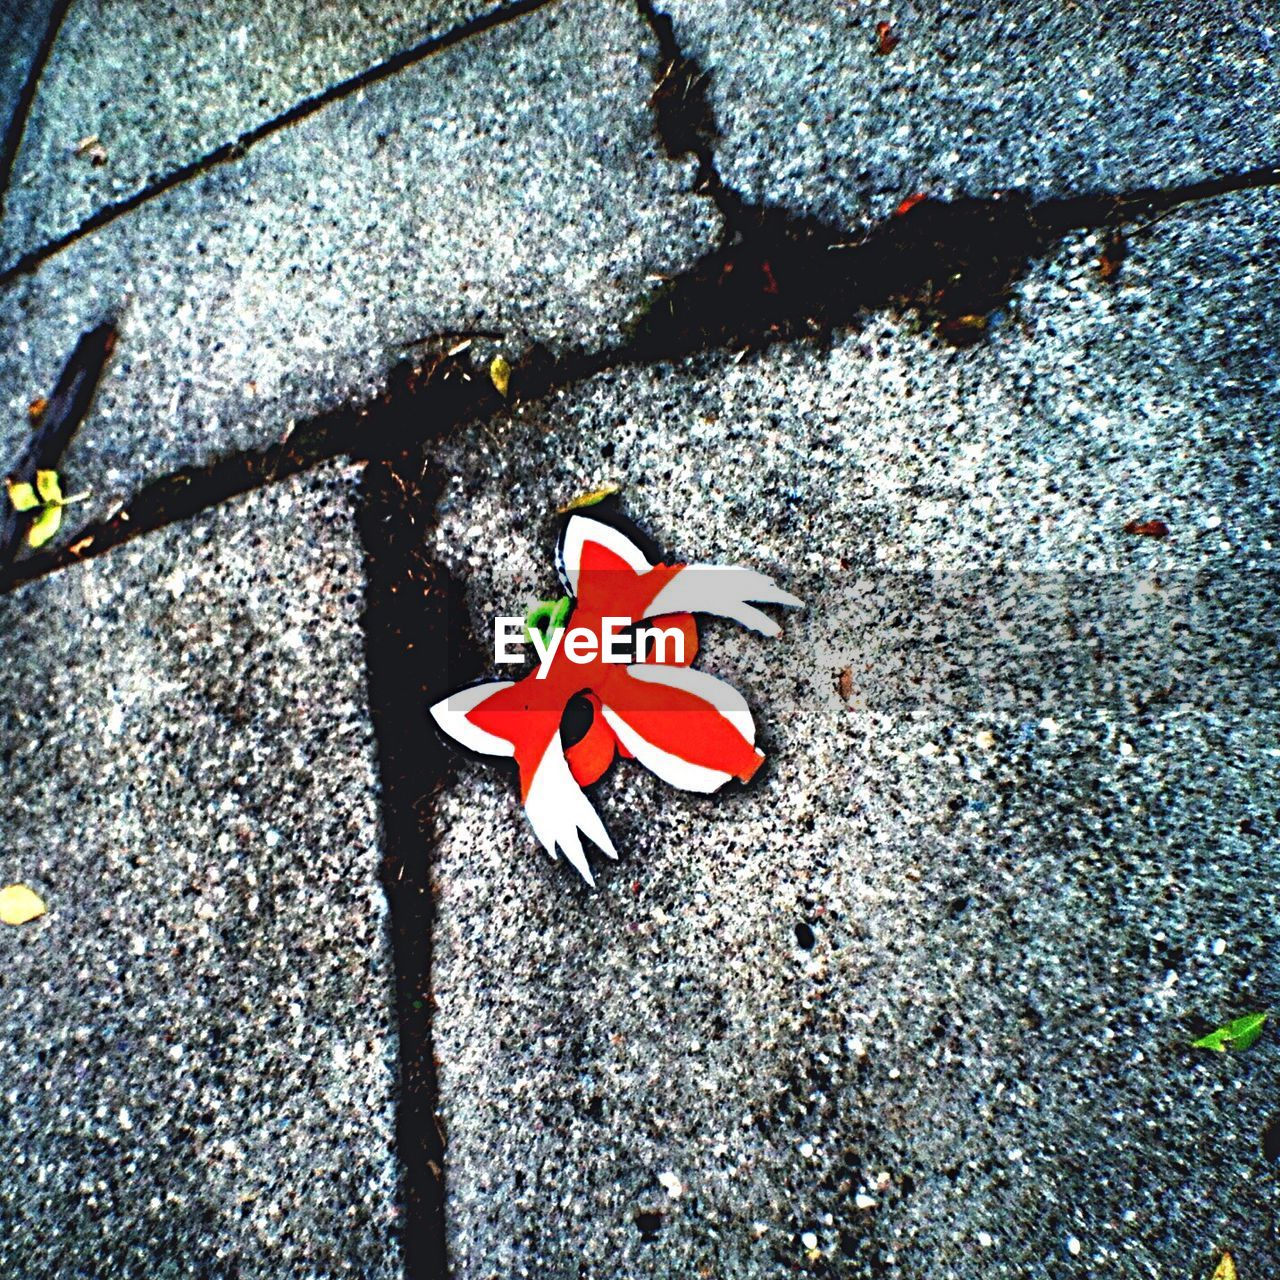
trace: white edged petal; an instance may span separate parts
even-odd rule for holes
[[[598,543],[620,558],[637,573],[645,572],[652,566],[640,548],[622,532],[610,525],[587,516],[574,514],[567,522],[562,533],[557,553],[557,563],[561,578],[569,593],[576,598],[578,594],[578,581],[583,548],[589,542]]]
[[[580,834],[586,836],[610,858],[616,859],[617,853],[599,816],[572,776],[557,732],[535,770],[525,801],[526,812],[536,837],[554,859],[558,847],[588,884],[594,887],[595,883],[581,845]]]
[[[710,614],[727,617],[770,637],[777,637],[781,630],[777,622],[747,602],[753,602],[799,607],[804,602],[782,588],[766,575],[744,567],[695,564],[686,566],[667,583],[645,609],[645,618],[684,612]]]
[[[715,791],[734,778],[732,774],[690,762],[648,741],[616,711],[602,704],[602,713],[623,746],[644,766],[665,782],[680,789],[707,794]],[[747,704],[739,692],[730,685],[705,672],[692,668],[635,664],[627,668],[629,675],[646,683],[666,685],[701,698],[716,710],[752,745],[755,740],[755,725]]]
[[[476,685],[453,693],[430,708],[431,714],[441,729],[461,745],[482,754],[506,757],[514,757],[515,747],[510,741],[479,728],[466,718],[468,713],[498,691],[511,687],[512,681],[498,681]]]

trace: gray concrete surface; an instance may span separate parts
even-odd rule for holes
[[[163,0],[74,0],[62,25],[54,55],[29,119],[15,173],[15,191],[0,237],[0,260],[6,263],[69,232],[102,207],[118,202],[326,89],[403,50],[441,34],[475,16],[506,7],[500,0],[425,0],[406,6],[367,0],[354,4],[224,0],[179,11]],[[98,136],[108,159],[99,165],[75,148],[87,136]]]
[[[1275,162],[1280,140],[1272,102],[1280,85],[1274,12],[1265,6],[1125,0],[1105,6],[1017,0],[993,6],[943,2],[890,8],[856,0],[659,0],[685,46],[711,73],[711,97],[723,136],[716,150],[723,177],[749,198],[855,225],[887,215],[905,197],[922,190],[943,198],[1021,188],[1038,196],[1180,182]],[[876,24],[889,19],[899,45],[886,55],[877,54]]]
[[[673,556],[756,565],[807,600],[777,641],[709,624],[700,665],[735,684],[752,704],[769,761],[751,786],[697,799],[624,766],[594,793],[622,860],[596,860],[597,894],[538,850],[506,772],[462,758],[429,823],[438,911],[433,1021],[447,1151],[447,1230],[455,1280],[737,1280],[794,1275],[900,1280],[1199,1280],[1230,1247],[1246,1280],[1280,1272],[1275,1173],[1259,1146],[1280,1086],[1275,1025],[1241,1056],[1191,1051],[1193,1036],[1277,999],[1277,444],[1280,197],[1261,191],[1184,208],[1132,230],[1120,274],[1104,280],[1097,236],[1074,234],[1033,265],[975,347],[955,351],[889,314],[812,343],[609,372],[461,432],[429,459],[446,478],[430,548],[465,584],[474,643],[487,647],[492,619],[554,592],[555,507],[605,482]],[[397,1275],[393,1018],[359,612],[363,589],[348,473],[329,467],[147,537],[0,601],[9,652],[0,711],[6,831],[0,878],[28,881],[52,906],[42,921],[0,932],[1,1275]],[[92,415],[62,467],[66,490],[93,489],[68,531],[172,470],[278,440],[309,414],[366,399],[413,340],[443,330],[500,329],[507,354],[615,345],[658,286],[717,242],[718,219],[653,137],[650,31],[627,0],[559,0],[336,103],[89,236],[0,290],[0,454],[11,457],[80,331],[118,308],[122,338]],[[919,189],[943,196],[1021,187],[1037,196],[1194,179],[1278,160],[1271,20],[1239,5],[930,7],[887,14],[862,5],[659,1],[710,75],[720,172],[746,196],[858,227]],[[178,28],[152,4],[77,4],[38,99],[3,245],[25,247],[174,163],[476,8],[284,11],[222,2]],[[92,131],[108,149],[98,170],[64,149]],[[901,43],[877,56],[874,24],[891,16]],[[1169,536],[1144,539],[1124,526],[1158,518]]]
[[[25,882],[49,902],[48,915],[19,929],[0,925],[0,1144],[0,1276],[390,1277],[400,1274],[393,1139],[397,1040],[385,901],[380,887],[376,784],[363,674],[361,554],[352,519],[355,473],[333,467],[251,496],[26,588],[0,602],[7,657],[0,673],[4,830],[0,882]]]
[[[493,618],[553,592],[554,507],[609,480],[622,485],[626,509],[678,558],[747,563],[778,576],[809,602],[775,643],[725,624],[706,628],[700,665],[743,690],[755,710],[769,762],[752,786],[708,799],[680,794],[630,765],[595,794],[622,861],[596,860],[596,895],[536,847],[510,777],[497,765],[465,762],[442,808],[435,1024],[447,1131],[450,1240],[457,1277],[886,1276],[914,1280],[1207,1276],[1227,1246],[1247,1277],[1280,1267],[1273,1175],[1258,1142],[1274,1111],[1280,1059],[1273,1034],[1239,1057],[1189,1050],[1193,1036],[1278,997],[1273,781],[1280,744],[1273,392],[1276,265],[1265,246],[1280,220],[1273,197],[1209,203],[1146,230],[1117,282],[1103,282],[1084,236],[1035,268],[990,344],[958,353],[887,319],[817,350],[800,346],[602,376],[547,405],[532,406],[448,451],[437,551],[468,578],[475,643],[487,646]],[[1125,523],[1157,517],[1173,530],[1164,541],[1124,533]]]
[[[309,413],[370,397],[407,345],[437,332],[476,328],[501,331],[512,358],[536,340],[557,349],[608,346],[655,287],[653,275],[679,272],[713,242],[717,226],[707,200],[685,194],[689,166],[666,160],[652,134],[650,33],[629,5],[609,0],[571,0],[482,34],[324,111],[73,246],[0,292],[1,457],[15,454],[30,399],[47,393],[80,331],[119,308],[122,335],[93,412],[65,459],[69,485],[93,492],[80,514],[86,520],[109,511],[148,479],[246,447],[273,443]]]

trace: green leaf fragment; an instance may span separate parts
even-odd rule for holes
[[[36,549],[44,545],[58,532],[62,519],[62,505],[51,505],[44,508],[35,519],[27,533],[27,542],[31,548]]]
[[[543,601],[530,610],[524,619],[526,639],[532,644],[532,632],[535,627],[549,635],[562,625],[571,608],[571,598],[566,595],[554,601]],[[545,620],[546,626],[542,625]]]
[[[11,479],[7,483],[8,494],[10,502],[14,509],[19,512],[27,512],[38,506],[39,502],[32,484],[25,482],[16,482]]]
[[[1192,1047],[1198,1047],[1224,1053],[1229,1049],[1238,1051],[1246,1049],[1256,1042],[1268,1017],[1268,1012],[1258,1012],[1244,1015],[1192,1042]]]

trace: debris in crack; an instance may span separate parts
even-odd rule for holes
[[[473,379],[459,351],[441,350],[394,366],[384,391],[368,404],[328,411],[299,425],[285,439],[265,449],[240,451],[214,463],[169,474],[149,484],[108,518],[81,528],[65,546],[45,549],[17,561],[0,580],[1,592],[91,556],[99,555],[122,543],[251,490],[284,479],[328,459],[345,455],[357,460],[388,455],[472,415],[492,412],[501,402],[487,380]]]
[[[468,678],[468,658],[459,644],[463,630],[449,623],[464,608],[459,588],[429,555],[429,533],[442,483],[418,449],[368,463],[362,483],[359,528],[364,549],[367,590],[364,624],[369,695],[380,773],[384,857],[382,881],[388,897],[396,971],[401,1084],[397,1137],[402,1169],[403,1241],[406,1271],[411,1280],[431,1280],[448,1275],[444,1219],[444,1138],[438,1114],[438,1089],[432,1044],[430,983],[433,907],[428,856],[435,837],[431,818],[435,794],[450,776],[450,752],[430,728],[425,708],[453,679]]]
[[[850,240],[841,228],[772,208],[742,208],[727,242],[657,292],[621,346],[558,356],[534,345],[505,372],[506,396],[499,394],[486,369],[469,362],[467,343],[448,343],[429,356],[399,363],[388,377],[387,390],[368,404],[319,414],[272,448],[235,454],[215,464],[173,474],[149,485],[113,517],[81,530],[68,547],[38,552],[19,561],[0,583],[2,591],[225,500],[338,455],[368,459],[449,429],[468,419],[482,419],[519,400],[530,401],[610,368],[679,359],[702,351],[757,349],[776,342],[826,339],[835,328],[854,326],[876,309],[917,314],[948,346],[970,346],[984,339],[990,316],[1001,308],[1032,261],[1072,230],[1103,228],[1113,244],[1123,225],[1221,195],[1280,184],[1280,169],[1269,167],[1181,186],[1063,198],[1035,204],[1015,195],[942,201],[927,197],[913,198],[862,237]]]
[[[67,447],[87,414],[102,373],[115,345],[117,332],[114,322],[108,319],[82,335],[63,369],[53,394],[40,405],[40,413],[33,414],[34,428],[21,457],[8,473],[10,484],[33,485],[41,472],[57,472]],[[0,513],[0,591],[7,587],[12,567],[31,519],[17,509],[11,501],[2,501]]]
[[[1013,192],[943,201],[918,192],[901,203],[894,215],[854,238],[843,228],[774,207],[750,205],[720,177],[713,154],[719,131],[707,91],[711,74],[681,49],[671,17],[657,10],[654,0],[636,0],[660,48],[652,102],[655,130],[669,156],[693,154],[698,162],[698,186],[714,200],[728,224],[723,245],[657,294],[648,313],[634,329],[635,359],[671,359],[713,346],[749,348],[772,342],[828,335],[833,328],[856,323],[865,312],[886,308],[917,314],[945,344],[962,347],[977,344],[1032,260],[1073,229],[1102,228],[1107,234],[1099,269],[1106,280],[1116,277],[1125,254],[1122,225],[1218,195],[1280,185],[1280,168],[1269,166],[1173,187],[1097,193],[1033,203],[1025,193]]]
[[[714,146],[720,135],[709,97],[710,72],[680,49],[671,18],[657,10],[652,0],[637,0],[638,11],[652,31],[658,46],[650,105],[655,117],[655,128],[667,156],[673,160],[691,154],[697,162],[695,189],[713,200],[732,233],[743,213],[740,196],[722,181],[714,160]]]

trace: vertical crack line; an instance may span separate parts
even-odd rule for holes
[[[739,194],[723,182],[716,163],[714,148],[720,134],[709,92],[712,74],[692,56],[685,53],[676,37],[672,17],[659,11],[652,0],[636,0],[637,10],[654,37],[658,49],[653,76],[654,86],[649,102],[654,118],[654,128],[669,159],[692,155],[696,162],[695,191],[709,197],[722,215],[730,238],[742,229],[744,204]]]
[[[445,1212],[445,1144],[432,1025],[432,965],[435,912],[430,852],[438,836],[434,811],[436,797],[451,775],[451,755],[427,719],[430,700],[464,675],[474,674],[475,661],[460,648],[462,627],[450,625],[452,618],[466,617],[461,590],[443,566],[433,559],[428,541],[444,479],[414,450],[368,462],[362,479],[358,524],[364,551],[366,578],[365,641],[369,698],[378,754],[383,848],[382,881],[389,905],[399,1036],[399,1088],[396,1130],[401,1169],[402,1237],[405,1271],[410,1280],[445,1280],[449,1272]]]
[[[72,0],[55,0],[48,17],[43,37],[34,57],[10,118],[0,149],[0,222],[4,217],[6,201],[13,170],[40,81]],[[26,0],[15,0],[19,5]]]
[[[0,286],[8,284],[81,239],[156,198],[226,162],[241,159],[250,148],[271,135],[297,123],[333,103],[357,93],[465,40],[530,14],[556,0],[515,0],[511,3],[483,13],[443,33],[431,37],[393,55],[328,88],[303,100],[198,158],[154,180],[127,197],[101,207],[69,231],[34,248],[0,270]],[[62,0],[64,10],[70,0]]]

